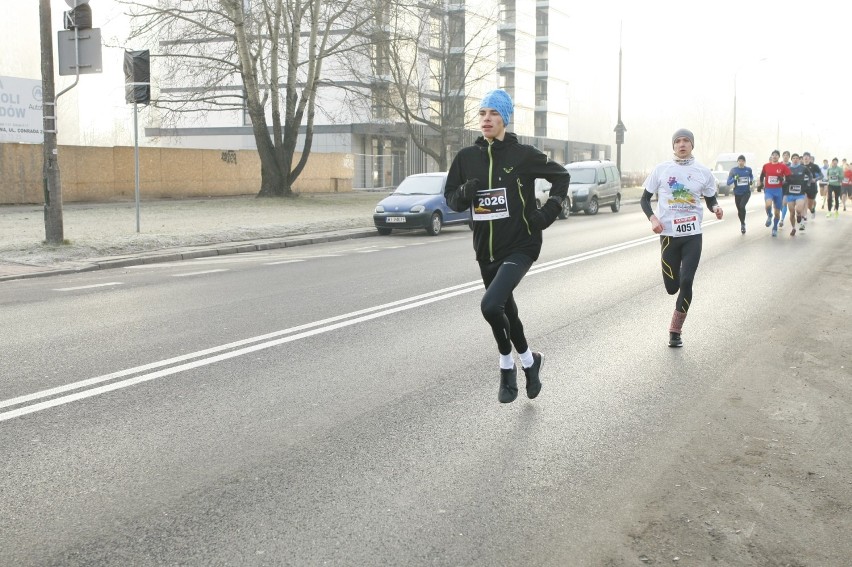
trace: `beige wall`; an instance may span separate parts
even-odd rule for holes
[[[258,153],[252,150],[225,151],[144,147],[139,149],[140,185],[140,198],[174,198],[256,194],[260,187],[260,163]],[[64,202],[87,201],[107,201],[133,199],[135,190],[134,147],[104,147],[60,146],[58,155]],[[44,203],[42,173],[43,165],[42,146],[33,144],[0,144],[0,204]],[[305,168],[292,189],[298,193],[351,191],[353,173],[351,156],[347,154],[312,153]]]

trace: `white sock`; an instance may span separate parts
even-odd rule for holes
[[[513,369],[515,366],[513,358],[511,354],[505,355],[500,354],[500,368],[508,370]]]
[[[534,360],[532,352],[529,348],[523,353],[520,353],[519,356],[523,368],[529,368],[534,364]]]

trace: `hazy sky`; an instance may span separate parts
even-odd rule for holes
[[[775,148],[810,152],[819,158],[852,157],[852,124],[847,111],[852,82],[846,76],[852,36],[843,31],[852,17],[840,2],[816,0],[795,5],[803,7],[794,11],[781,2],[718,0],[714,2],[686,2],[597,0],[589,3],[572,3],[571,56],[572,97],[571,113],[577,139],[595,139],[604,135],[604,142],[614,144],[612,129],[617,121],[618,60],[619,26],[623,26],[622,38],[623,56],[622,119],[627,129],[621,156],[624,170],[646,169],[670,155],[670,134],[679,127],[691,128],[696,135],[696,157],[711,167],[718,152],[732,152],[734,83],[736,75],[737,121],[736,152],[754,152],[761,162]]]

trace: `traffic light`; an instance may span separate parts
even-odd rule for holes
[[[125,90],[125,98],[127,103],[134,103],[149,104],[150,100],[150,57],[149,50],[142,50],[140,51],[125,51],[124,56]]]
[[[91,8],[88,4],[89,0],[66,0],[66,3],[73,8],[68,11],[64,12],[64,28],[68,30],[79,29],[77,30],[90,29],[92,26],[92,12]]]

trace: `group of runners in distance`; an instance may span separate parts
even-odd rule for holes
[[[818,192],[822,199],[821,210],[828,204],[827,217],[838,217],[841,204],[846,211],[846,201],[852,193],[852,168],[845,158],[839,163],[836,157],[830,162],[825,158],[821,167],[815,163],[810,153],[800,154],[773,150],[768,161],[762,168],[757,183],[757,192],[764,191],[766,216],[765,227],[772,227],[772,237],[777,236],[779,228],[783,227],[789,212],[791,229],[790,235],[794,236],[800,231],[805,231],[809,213],[811,220],[815,218]],[[737,166],[730,171],[727,183],[734,186],[734,195],[742,232],[746,233],[745,208],[750,196],[752,184],[756,181],[751,168],[746,165],[744,156],[740,154]]]
[[[541,352],[531,350],[513,293],[539,256],[543,243],[542,232],[555,221],[568,194],[570,176],[566,168],[533,146],[522,143],[514,133],[506,131],[514,111],[513,101],[506,91],[499,89],[488,92],[481,101],[478,113],[481,135],[472,145],[458,151],[449,169],[444,194],[449,207],[457,211],[471,210],[474,252],[485,289],[480,304],[481,314],[490,327],[498,350],[499,378],[498,401],[511,404],[519,395],[516,355],[524,374],[526,395],[532,401],[542,390],[541,372],[545,358]],[[692,302],[693,283],[702,253],[702,222],[705,206],[719,221],[725,216],[716,196],[716,182],[710,170],[694,158],[695,137],[690,130],[681,128],[671,136],[672,156],[656,166],[643,183],[644,189],[640,204],[654,234],[659,235],[662,275],[666,293],[677,296],[668,332],[668,347],[683,347],[682,329]],[[745,210],[754,182],[766,195],[766,228],[771,226],[774,237],[789,211],[792,234],[804,229],[809,213],[814,219],[818,190],[828,202],[829,215],[838,215],[852,189],[852,171],[844,158],[842,168],[836,159],[820,168],[808,153],[782,156],[776,149],[756,180],[744,156],[739,156],[738,164],[729,174],[728,184],[733,186],[742,233],[746,233]],[[548,200],[538,208],[533,183],[539,177],[552,183]]]

